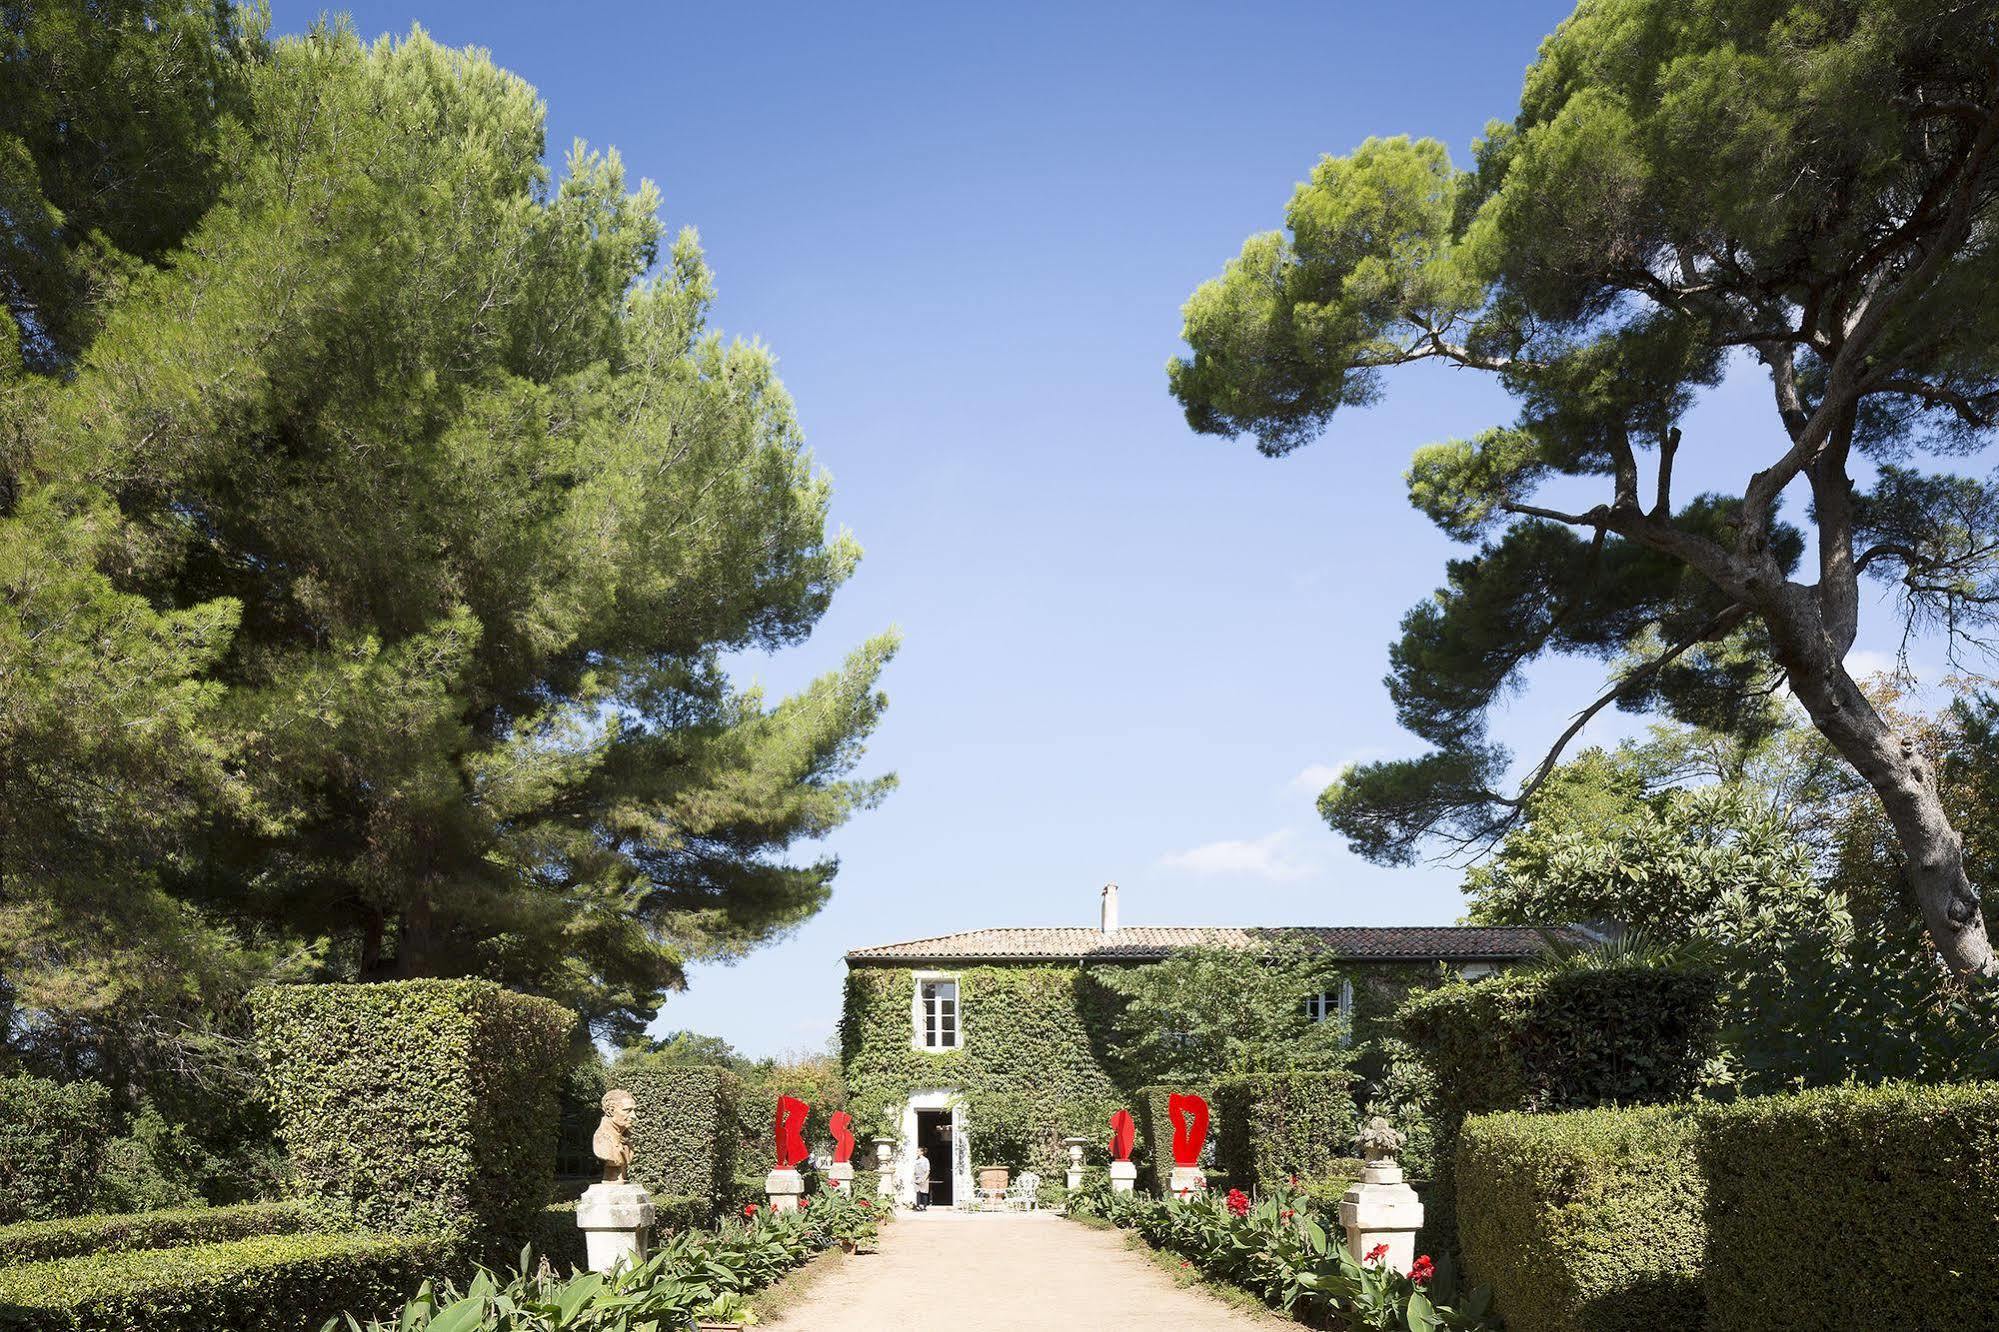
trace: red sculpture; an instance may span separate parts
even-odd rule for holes
[[[1132,1115],[1126,1109],[1117,1109],[1110,1118],[1110,1125],[1112,1129],[1111,1152],[1113,1159],[1119,1161],[1129,1161],[1135,1138],[1136,1127]]]
[[[789,1171],[806,1158],[807,1153],[803,1133],[809,1109],[807,1104],[790,1095],[782,1095],[777,1099],[774,1125],[776,1169]]]
[[[833,1114],[829,1121],[829,1128],[836,1144],[834,1155],[835,1163],[850,1163],[855,1144],[855,1137],[851,1130],[852,1116],[844,1110]]]
[[[1210,1117],[1209,1107],[1203,1098],[1195,1094],[1172,1093],[1168,1101],[1168,1116],[1173,1128],[1172,1148],[1174,1163],[1182,1167],[1197,1166],[1207,1135]]]

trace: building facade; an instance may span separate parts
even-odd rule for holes
[[[1101,979],[1104,968],[1149,965],[1190,947],[1238,949],[1251,957],[1281,939],[1324,949],[1344,978],[1339,987],[1306,999],[1307,1015],[1318,1021],[1345,1016],[1361,1041],[1376,1032],[1409,990],[1456,974],[1471,978],[1517,963],[1545,947],[1540,930],[1508,927],[1132,927],[1119,924],[1116,886],[1103,890],[1098,927],[988,928],[849,951],[842,1029],[843,1069],[857,1123],[895,1142],[899,1192],[911,1198],[913,1160],[920,1147],[931,1160],[934,1200],[941,1205],[967,1196],[977,1168],[998,1161],[1057,1169],[1065,1136],[1083,1137],[1100,1149],[1111,1111],[1129,1105],[1147,1078],[1142,1070],[1120,1070],[1106,1047],[1122,1002]]]

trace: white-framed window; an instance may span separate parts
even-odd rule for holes
[[[957,978],[948,974],[919,972],[915,974],[912,1014],[912,1042],[915,1048],[930,1050],[951,1050],[961,1048],[963,1037]]]
[[[1305,1003],[1307,1017],[1313,1022],[1321,1022],[1334,1018],[1350,1024],[1352,1015],[1354,999],[1352,981],[1343,979],[1336,990],[1327,990],[1308,996]],[[1350,1039],[1350,1032],[1345,1039]]]

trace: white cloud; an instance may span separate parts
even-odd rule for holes
[[[1343,770],[1340,766],[1314,763],[1307,766],[1292,778],[1290,785],[1293,789],[1301,790],[1315,795],[1336,779]]]
[[[1900,664],[1894,654],[1870,650],[1854,650],[1847,654],[1844,663],[1848,672],[1857,679],[1863,679],[1876,674],[1895,674]]]
[[[1252,840],[1222,840],[1168,853],[1160,858],[1161,866],[1194,874],[1248,876],[1277,881],[1295,880],[1312,874],[1311,867],[1289,859],[1284,853],[1284,845],[1293,836],[1290,830],[1282,829],[1264,837]]]

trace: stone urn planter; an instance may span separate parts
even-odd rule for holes
[[[995,1194],[1004,1195],[1010,1179],[1010,1172],[1008,1168],[999,1166],[990,1166],[979,1169],[977,1180],[981,1201],[986,1201]]]

